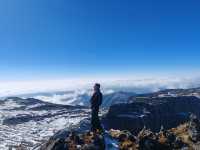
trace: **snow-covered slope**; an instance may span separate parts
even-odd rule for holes
[[[26,147],[31,147],[36,144],[41,142],[43,139],[52,135],[59,130],[65,128],[69,127],[78,123],[83,119],[88,117],[89,110],[86,108],[78,106],[75,107],[71,106],[54,104],[45,102],[35,99],[31,98],[27,99],[23,99],[15,97],[11,97],[4,100],[0,100],[0,150],[5,150],[15,145],[20,145],[18,144],[22,143],[28,146]]]

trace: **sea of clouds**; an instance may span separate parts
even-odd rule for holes
[[[84,79],[80,80],[76,79],[66,80],[67,79],[61,80],[50,80],[28,81],[2,82],[0,84],[0,97],[3,98],[12,96],[25,97],[23,98],[31,97],[43,100],[44,101],[60,104],[72,104],[77,105],[75,104],[83,105],[87,102],[89,98],[92,93],[93,84],[96,82],[100,82],[102,86],[102,90],[104,94],[108,94],[120,91],[139,93],[146,93],[153,92],[165,89],[173,89],[182,88],[184,89],[189,88],[200,87],[200,78],[198,77],[189,78],[184,77],[180,78],[176,77],[171,77],[161,78],[155,77],[157,78],[144,78],[124,79],[107,79],[101,80],[93,79],[95,80]]]

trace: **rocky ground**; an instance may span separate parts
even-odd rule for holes
[[[71,132],[65,131],[61,131],[49,139],[50,140],[41,146],[40,150],[99,150],[155,150],[200,150],[200,122],[195,115],[191,115],[190,120],[191,121],[181,124],[175,128],[172,128],[168,130],[161,129],[159,132],[152,132],[151,130],[144,128],[136,135],[133,135],[131,132],[127,131],[114,130],[112,129],[107,132],[100,134],[101,133],[83,132],[82,133],[75,131]]]

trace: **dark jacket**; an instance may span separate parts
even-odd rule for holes
[[[98,92],[94,92],[94,93],[91,98],[90,103],[91,101],[91,106],[92,110],[94,108],[98,109],[96,108],[100,108],[99,107],[102,103],[102,99],[103,97],[101,92],[100,91]]]

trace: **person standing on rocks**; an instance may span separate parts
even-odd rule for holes
[[[99,132],[97,131],[102,132],[103,130],[103,128],[102,128],[100,120],[98,115],[99,111],[99,107],[101,106],[102,102],[103,96],[100,90],[100,84],[98,83],[97,82],[94,86],[94,92],[92,96],[90,101],[91,103],[92,116],[91,117],[91,131],[95,132]]]

